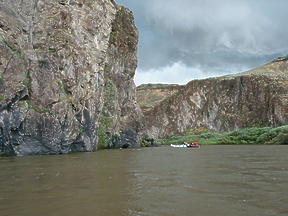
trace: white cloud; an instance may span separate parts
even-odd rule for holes
[[[230,74],[237,72],[242,72],[248,69],[241,67],[234,68],[230,70],[222,70],[219,67],[217,70],[208,72],[206,68],[199,65],[193,67],[189,67],[182,63],[177,62],[172,65],[163,68],[157,69],[152,69],[145,71],[141,71],[141,69],[136,69],[135,82],[137,86],[144,83],[158,83],[167,84],[172,83],[170,84],[176,83],[182,85],[186,84],[190,81],[196,79],[202,79],[211,77],[215,77]]]
[[[184,65],[180,63],[177,62],[173,64],[173,65],[158,69],[151,69],[147,71],[143,71],[139,70],[136,71],[135,81],[136,85],[138,85],[142,83],[172,83],[185,84],[190,80],[185,76],[182,75],[188,74],[192,72],[192,70],[197,73],[202,73],[198,70],[196,70],[189,68],[188,68]]]
[[[138,55],[139,59],[138,69],[136,73],[136,84],[151,82],[155,83],[159,82],[164,83],[185,83],[193,79],[201,78],[216,74],[221,75],[231,73],[238,73],[248,69],[255,68],[276,58],[288,54],[288,29],[287,16],[288,0],[176,0],[147,0],[143,1],[127,0],[116,0],[119,4],[124,4],[132,9],[136,18],[136,24],[140,32],[139,49]]]

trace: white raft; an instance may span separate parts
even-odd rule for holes
[[[175,147],[186,148],[200,148],[200,145],[188,145],[190,144],[186,145],[187,144],[176,145],[170,144],[171,147]]]

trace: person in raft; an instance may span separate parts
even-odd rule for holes
[[[184,142],[182,142],[182,145],[184,145],[188,146],[188,143]]]
[[[188,145],[191,146],[198,146],[200,144],[197,142],[192,142]]]

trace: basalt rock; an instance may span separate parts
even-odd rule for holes
[[[99,148],[118,148],[128,143],[130,147],[139,147],[142,126],[141,117],[141,111],[136,102],[136,90],[133,79],[137,62],[136,54],[138,39],[138,32],[134,24],[132,12],[127,9],[118,5],[112,0],[24,0],[0,1],[0,153],[10,155],[57,154],[67,153],[71,151],[93,151]]]
[[[196,80],[189,82],[186,86],[148,110],[143,109],[146,121],[147,134],[154,137],[164,137],[169,135],[178,134],[192,128],[205,128],[211,131],[220,132],[231,131],[248,127],[259,126],[275,127],[288,124],[288,57],[283,57],[277,59],[270,63],[256,69],[241,74],[201,80]]]

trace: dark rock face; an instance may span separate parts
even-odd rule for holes
[[[136,92],[133,78],[137,64],[136,54],[138,39],[138,32],[134,24],[132,13],[128,9],[116,5],[113,0],[75,0],[71,1],[61,0],[15,0],[13,1],[0,1],[0,126],[0,152],[10,155],[53,154],[61,154],[73,151],[92,151],[98,148],[113,147],[118,148],[129,142],[131,147],[139,147],[142,126],[141,117],[141,112],[135,100]]]
[[[180,89],[177,93],[166,99],[152,109],[144,113],[146,120],[147,133],[155,137],[164,137],[168,135],[177,134],[194,127],[203,127],[213,131],[220,132],[235,130],[253,126],[267,126],[274,127],[288,124],[288,62],[281,59],[251,71],[238,75],[192,81],[186,85],[184,89]]]

